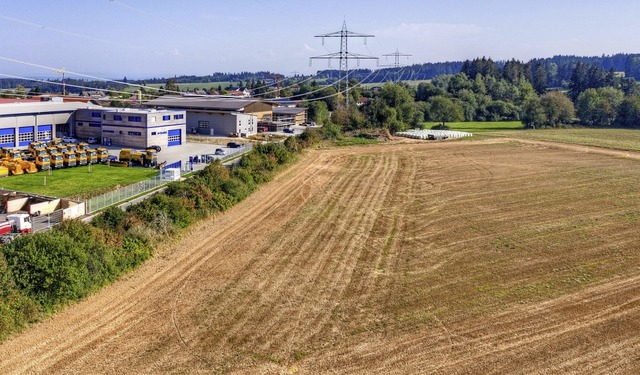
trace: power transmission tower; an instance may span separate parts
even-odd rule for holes
[[[348,38],[358,37],[365,38],[364,42],[366,45],[366,37],[374,37],[374,35],[357,33],[353,32],[347,30],[346,21],[343,21],[343,25],[341,31],[314,36],[317,37],[321,37],[324,46],[324,39],[328,37],[339,37],[341,40],[340,52],[332,53],[324,55],[311,57],[310,60],[310,67],[313,59],[323,59],[328,60],[329,66],[332,59],[338,59],[340,64],[340,71],[339,80],[341,80],[344,72],[346,87],[345,92],[347,109],[349,105],[349,95],[348,60],[356,60],[359,66],[360,60],[374,60],[378,61],[377,57],[351,53],[348,50]]]
[[[395,59],[395,61],[393,65],[385,65],[388,67],[392,67],[396,69],[395,76],[396,74],[396,83],[398,80],[398,74],[397,70],[400,66],[400,57],[407,57],[407,61],[412,55],[410,54],[400,53],[397,48],[394,53],[386,54],[385,54],[381,56],[389,57],[393,56]]]

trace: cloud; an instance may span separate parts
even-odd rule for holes
[[[178,49],[177,47],[175,48],[171,51],[172,56],[173,55],[174,56],[181,57],[182,55],[182,54]]]
[[[312,53],[316,53],[316,49],[312,48],[309,44],[305,43],[304,46],[305,51]]]

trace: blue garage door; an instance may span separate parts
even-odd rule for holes
[[[173,130],[169,130],[168,133],[168,146],[177,146],[182,144],[181,140],[181,130],[179,129],[175,129]]]
[[[24,127],[20,127],[19,130],[19,146],[27,146],[32,142],[34,141],[34,126],[28,126]]]
[[[0,129],[0,147],[15,147],[15,129],[13,128],[9,128],[5,129]]]
[[[52,136],[52,125],[40,125],[38,126],[37,139],[39,141],[47,141],[51,140]]]

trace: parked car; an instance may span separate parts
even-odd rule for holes
[[[236,142],[229,142],[228,144],[227,142],[227,147],[230,148],[238,148],[242,147],[242,144],[240,144]]]
[[[94,137],[91,137],[87,139],[87,143],[91,144],[95,144],[98,143],[98,139]]]
[[[67,136],[63,137],[62,138],[62,142],[65,143],[77,143],[77,140],[75,138]]]
[[[286,128],[283,130],[286,134],[287,133],[293,134],[294,132],[294,130],[290,128]]]
[[[225,151],[223,149],[219,148],[215,150],[215,155],[225,155]]]

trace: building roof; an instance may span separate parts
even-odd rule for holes
[[[148,106],[176,108],[191,109],[222,110],[225,111],[241,111],[249,105],[261,101],[257,99],[239,98],[213,97],[199,97],[195,96],[191,97],[187,96],[163,96],[143,103]]]
[[[296,115],[304,112],[308,109],[307,108],[299,107],[293,107],[295,108],[287,107],[276,107],[274,108],[273,109],[273,114],[276,115]]]
[[[65,102],[45,101],[43,102],[24,102],[0,104],[0,116],[46,113],[59,112],[73,112],[80,108],[86,108],[88,107],[86,103],[74,102]]]

